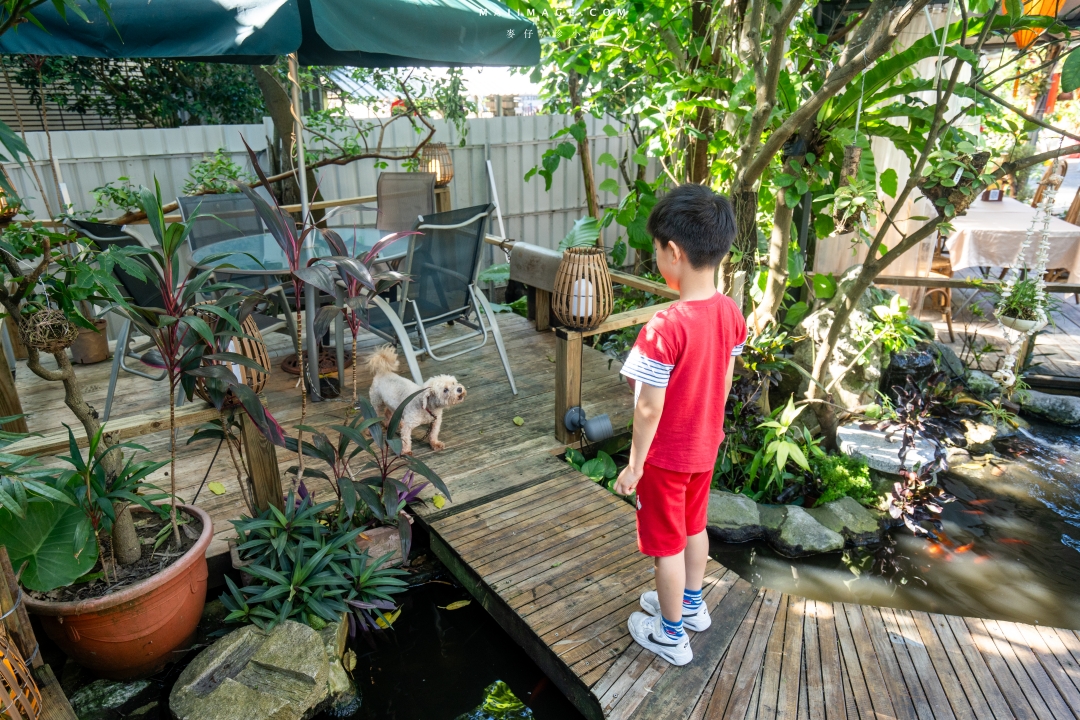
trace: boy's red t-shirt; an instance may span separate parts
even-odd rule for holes
[[[664,406],[657,431],[646,459],[652,465],[672,471],[695,473],[713,469],[724,434],[723,428],[726,399],[724,383],[729,364],[734,356],[741,354],[747,337],[747,327],[739,307],[726,295],[718,293],[708,300],[679,301],[669,308],[656,314],[641,331],[620,373],[638,382],[666,389]]]

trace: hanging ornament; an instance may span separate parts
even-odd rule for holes
[[[1061,8],[1064,4],[1064,0],[1029,0],[1023,4],[1023,16],[1043,16],[1056,17]],[[1013,32],[1013,38],[1018,48],[1022,51],[1031,46],[1039,36],[1044,32],[1044,28],[1025,29]],[[1002,12],[1007,14],[1006,1],[1002,0]],[[1014,98],[1016,93],[1014,88]]]

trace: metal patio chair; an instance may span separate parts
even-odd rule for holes
[[[486,221],[494,206],[488,204],[419,217],[416,227],[422,234],[411,236],[409,252],[403,263],[403,271],[412,277],[412,283],[401,288],[400,301],[391,302],[377,296],[372,303],[378,312],[369,312],[370,329],[376,334],[401,346],[414,380],[421,385],[423,381],[415,358],[424,355],[441,362],[481,348],[487,343],[489,334],[493,337],[510,386],[516,396],[517,390],[495,314],[488,299],[475,285],[482,249]],[[469,328],[468,332],[432,344],[428,334],[429,327],[453,323]],[[462,343],[470,343],[466,347],[443,352]],[[413,334],[418,342],[414,347]]]
[[[376,228],[388,232],[409,231],[415,229],[417,217],[432,214],[435,209],[434,193],[436,177],[434,173],[381,172],[377,182],[377,203],[375,207],[360,204],[336,207],[326,212],[325,220],[350,212],[377,211]]]
[[[190,252],[228,240],[261,234],[267,232],[252,203],[242,192],[177,197],[182,219],[186,222],[195,217],[187,241]],[[215,271],[215,278],[222,282],[230,282],[261,292],[273,300],[281,317],[278,324],[266,328],[264,332],[285,331],[296,345],[296,333],[295,321],[284,284],[269,281],[272,276],[260,275],[242,275],[229,273],[227,269]],[[268,191],[260,185],[255,192],[272,202]]]

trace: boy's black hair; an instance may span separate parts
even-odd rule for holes
[[[647,220],[647,232],[664,248],[673,240],[685,252],[692,267],[698,269],[716,266],[729,251],[736,234],[736,222],[732,205],[728,199],[705,186],[697,184],[684,184],[677,187],[661,198],[653,208]]]

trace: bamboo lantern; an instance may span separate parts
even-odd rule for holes
[[[445,143],[433,142],[424,146],[421,158],[421,167],[423,171],[435,174],[436,178],[435,187],[444,187],[450,183],[454,176],[453,162],[449,151]]]
[[[1043,16],[1056,17],[1065,0],[1027,0],[1023,5],[1025,16]],[[1013,33],[1014,40],[1018,48],[1022,51],[1031,46],[1044,29],[1021,29]],[[1002,12],[1007,14],[1005,0],[1002,0]]]
[[[605,321],[613,310],[613,293],[612,282],[608,271],[605,250],[594,247],[567,248],[557,271],[552,299],[552,309],[561,323],[571,329],[586,330],[595,328]]]
[[[253,316],[249,315],[241,324],[242,334],[247,337],[233,337],[226,351],[239,354],[251,359],[268,371],[270,367],[270,359],[260,331]],[[233,373],[239,382],[243,382],[257,394],[263,390],[268,378],[267,372],[260,372],[239,363],[224,363]],[[203,380],[199,378],[195,392],[202,399],[210,402]],[[220,318],[209,313],[198,313],[213,327]],[[225,407],[234,407],[240,404],[238,399],[230,391]]]
[[[10,200],[4,191],[0,188],[0,223],[9,220],[14,217],[18,210],[18,205]]]
[[[36,720],[41,707],[41,696],[39,690],[19,652],[6,634],[0,629],[0,720]]]

